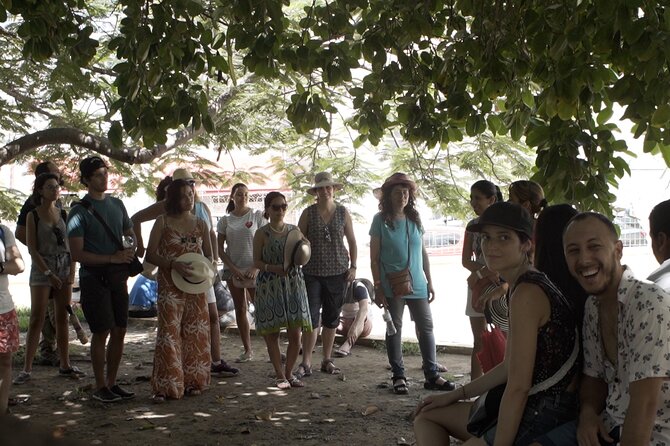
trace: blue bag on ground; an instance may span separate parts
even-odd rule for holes
[[[158,295],[157,290],[158,286],[157,281],[146,278],[142,275],[138,275],[129,295],[129,316],[135,318],[145,318],[154,317],[157,315],[156,304]]]

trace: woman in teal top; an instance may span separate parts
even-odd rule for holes
[[[442,378],[438,372],[432,316],[429,304],[434,300],[435,294],[432,286],[428,256],[422,241],[423,229],[415,204],[416,183],[403,173],[395,173],[387,179],[380,189],[379,213],[374,217],[370,230],[371,268],[375,286],[375,302],[378,306],[388,308],[397,332],[392,335],[386,335],[386,348],[393,375],[393,389],[396,394],[408,394],[408,389],[402,355],[402,322],[405,304],[407,305],[417,328],[417,334],[423,361],[423,368],[425,379],[424,388],[431,390],[454,390],[454,384]],[[409,295],[394,296],[386,274],[400,271],[408,267],[411,275],[412,291]]]

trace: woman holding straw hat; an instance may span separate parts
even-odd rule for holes
[[[333,362],[332,357],[334,341],[348,284],[356,278],[357,247],[351,217],[346,208],[334,201],[334,193],[342,188],[343,184],[333,181],[331,173],[321,172],[316,174],[313,186],[307,189],[307,193],[316,197],[317,203],[306,208],[299,220],[298,226],[311,244],[312,254],[310,260],[303,269],[308,295],[312,326],[316,328],[322,326],[322,339],[323,357],[320,367],[321,372],[332,374],[339,374],[340,370]],[[317,340],[318,330],[303,335],[303,360],[296,372],[296,376],[309,376],[312,372],[312,352]],[[344,243],[346,237],[348,251]]]
[[[300,377],[293,376],[292,371],[299,353],[301,332],[312,330],[309,313],[307,294],[301,269],[290,262],[286,262],[286,253],[294,251],[288,241],[297,234],[301,240],[303,238],[296,226],[283,222],[287,207],[285,196],[276,190],[267,194],[264,200],[265,216],[270,222],[256,231],[253,242],[253,255],[254,265],[259,271],[256,280],[256,294],[255,298],[256,316],[256,332],[264,337],[269,356],[276,375],[276,386],[281,390],[305,386]],[[282,364],[279,342],[279,334],[284,327],[287,331],[288,343],[286,354],[286,363]]]
[[[422,239],[423,229],[420,218],[415,206],[416,183],[403,173],[395,173],[386,179],[379,192],[379,213],[375,215],[369,233],[371,237],[370,245],[371,267],[375,288],[375,303],[381,307],[386,307],[389,311],[396,329],[396,334],[386,336],[387,355],[392,369],[392,383],[394,394],[408,394],[408,387],[402,355],[402,323],[405,304],[407,305],[417,328],[418,340],[423,360],[424,388],[428,390],[454,390],[454,384],[439,375],[436,359],[436,349],[430,303],[436,298],[431,279],[429,260]],[[410,286],[403,289],[392,287],[389,277],[398,276],[404,270],[408,270]]]
[[[146,261],[158,266],[158,299],[157,303],[158,325],[152,382],[153,398],[155,402],[162,402],[166,399],[179,399],[184,395],[197,395],[209,385],[211,360],[209,319],[206,292],[213,285],[211,280],[190,280],[192,287],[184,287],[182,278],[187,278],[197,271],[195,262],[183,261],[183,255],[189,253],[204,254],[213,270],[212,277],[217,273],[213,263],[212,247],[206,223],[191,213],[194,201],[194,187],[185,180],[174,180],[168,189],[165,204],[166,214],[158,217],[152,229],[147,249]]]

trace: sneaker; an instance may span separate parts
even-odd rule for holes
[[[31,372],[21,371],[17,377],[13,380],[13,384],[18,385],[24,384],[25,383],[31,379]]]
[[[224,377],[231,377],[239,375],[239,369],[229,366],[223,359],[217,364],[211,364],[211,373],[217,374]]]
[[[107,387],[103,387],[92,394],[92,398],[98,401],[105,403],[109,403],[116,402],[122,400],[121,396],[114,393]]]
[[[136,396],[134,392],[130,392],[125,390],[118,385],[115,385],[110,388],[111,392],[121,397],[122,399],[127,400],[132,399]]]
[[[86,375],[86,373],[85,373],[75,366],[72,366],[66,369],[59,368],[59,376],[72,378],[76,379],[87,376]]]

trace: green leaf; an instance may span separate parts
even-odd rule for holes
[[[533,109],[535,106],[535,100],[533,95],[531,91],[529,90],[524,90],[521,97],[523,102],[529,109]]]
[[[666,104],[662,104],[664,105],[659,106],[653,114],[651,120],[651,124],[655,127],[661,128],[662,127],[667,127],[666,123],[667,124],[670,120],[670,105]]]
[[[118,148],[122,146],[122,133],[123,131],[121,125],[118,121],[113,121],[108,132],[107,136],[113,146]]]

